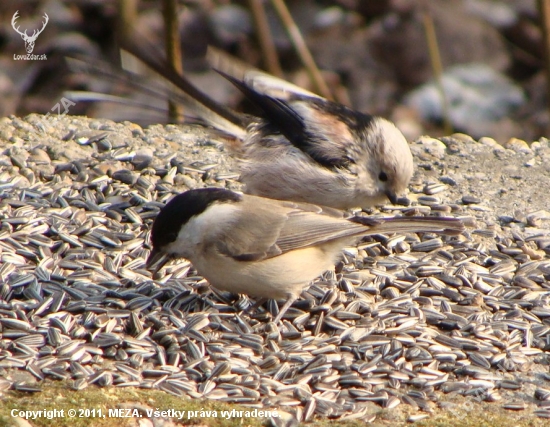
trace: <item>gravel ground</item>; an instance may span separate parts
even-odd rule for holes
[[[92,383],[106,386],[117,385],[117,375],[97,375],[99,362],[109,365],[127,360],[131,352],[105,342],[111,332],[123,333],[101,316],[105,298],[118,307],[133,311],[145,329],[155,310],[175,299],[164,294],[162,283],[145,296],[143,284],[152,282],[143,267],[149,225],[161,203],[185,189],[212,185],[240,189],[235,161],[228,156],[216,134],[197,126],[155,126],[145,129],[133,124],[66,116],[48,117],[35,115],[0,119],[0,270],[0,389],[35,390],[42,378],[56,375],[75,382],[75,390]],[[430,413],[434,406],[446,407],[442,393],[460,393],[478,401],[496,402],[543,417],[550,417],[550,376],[548,372],[550,343],[550,201],[550,144],[548,140],[527,143],[512,139],[503,147],[488,137],[476,142],[466,135],[459,134],[437,140],[426,136],[411,144],[417,171],[410,187],[410,206],[386,206],[370,210],[371,214],[406,213],[441,213],[463,217],[470,227],[459,242],[443,238],[432,252],[457,250],[462,242],[469,242],[461,261],[471,255],[485,280],[468,286],[444,282],[444,306],[476,325],[461,324],[460,333],[483,343],[502,336],[507,346],[502,354],[509,363],[505,367],[481,352],[486,361],[479,361],[470,349],[462,364],[445,371],[452,376],[431,385],[430,392],[419,391],[404,399],[401,393],[420,384],[403,382],[400,393],[397,376],[383,398],[375,384],[372,389],[375,398],[364,407],[363,419],[371,421],[369,408],[373,401],[390,408],[404,402]],[[377,280],[369,262],[393,274],[389,263],[383,264],[383,255],[413,254],[426,241],[415,238],[392,244],[371,242],[346,250],[345,279],[357,284],[366,278],[377,299],[388,304],[406,294]],[[39,246],[51,243],[53,253],[32,252],[16,245],[21,237],[40,222],[32,218],[43,197],[63,210],[65,202],[76,208],[70,221],[78,220],[78,211],[102,213],[94,221],[118,220],[125,228],[115,239],[109,235],[84,239],[89,229],[75,227],[65,234],[63,221],[40,230],[44,237],[30,242]],[[86,249],[100,242],[110,249],[132,248],[128,255],[134,261],[108,271],[126,287],[144,295],[132,308],[117,292],[78,289],[79,280],[103,283],[85,268],[98,268],[93,262],[109,262],[110,252],[95,254],[84,269],[77,265]],[[90,335],[82,335],[73,349],[66,346],[77,332],[63,331],[63,325],[41,325],[41,320],[55,318],[56,293],[47,287],[56,279],[75,302],[84,301],[94,307],[94,316],[78,320],[100,329]],[[345,331],[351,337],[356,333],[327,315],[323,329],[316,326],[324,317],[297,311],[294,322],[304,313],[305,323],[285,324],[288,333],[323,332],[330,341]],[[212,353],[212,362],[205,361],[208,381],[196,380],[197,387],[189,396],[226,399],[225,389],[205,386],[231,382]],[[235,325],[223,323],[234,313],[224,312],[214,294],[210,308],[220,309],[222,321],[184,315],[177,327],[187,331],[197,325],[197,334],[183,340],[201,340],[200,334],[215,334],[214,326],[231,328]],[[86,378],[74,374],[74,360],[88,366],[83,359],[96,337],[115,353],[92,353],[89,363],[97,373]],[[72,362],[52,373],[38,363],[46,340],[51,355],[70,355]],[[303,419],[309,409],[307,395],[295,396],[294,404],[261,394],[263,406],[289,405],[289,413],[296,404]],[[173,264],[172,279],[192,280],[192,296],[205,287],[199,278],[193,278],[188,264]],[[159,364],[178,366],[168,348],[163,360],[141,368],[153,377]],[[260,322],[246,325],[268,343],[276,330],[256,328],[267,320],[259,316]],[[32,330],[42,344],[19,346],[13,341],[26,337]],[[433,337],[445,335],[445,324],[427,321]],[[312,412],[346,418],[344,413],[319,405]],[[384,347],[384,339],[361,355],[366,361]],[[492,269],[485,277],[483,270],[501,263],[509,265],[510,270],[502,273]],[[391,321],[377,332],[384,338],[393,336]],[[490,320],[480,320],[468,308],[487,312]],[[482,373],[466,370],[477,363],[488,368]],[[497,329],[509,320],[519,322],[504,330]],[[153,324],[169,321],[156,312]],[[502,286],[504,294],[492,294],[492,287]],[[449,337],[462,338],[456,329]],[[183,390],[167,387],[166,391],[176,393]],[[316,308],[327,294],[320,293]],[[411,258],[409,269],[419,268]],[[133,217],[132,209],[139,210],[139,218]],[[281,352],[268,347],[279,359]],[[354,323],[356,318],[337,317]],[[74,314],[70,305],[61,307]],[[395,315],[409,317],[410,311]],[[443,343],[452,348],[452,339]],[[437,376],[434,370],[423,374]],[[437,370],[438,364],[425,367]],[[71,293],[71,282],[77,289]]]

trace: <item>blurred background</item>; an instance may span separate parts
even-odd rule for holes
[[[409,139],[425,134],[440,135],[450,131],[467,133],[475,138],[490,136],[503,143],[513,136],[529,143],[550,134],[544,55],[546,44],[540,10],[544,1],[528,0],[286,0],[286,4],[334,98],[359,110],[393,119]],[[69,71],[65,56],[81,55],[117,65],[121,61],[115,37],[122,26],[121,15],[129,16],[135,26],[162,51],[164,44],[164,22],[160,0],[73,0],[3,0],[0,5],[0,116],[59,112],[55,109],[67,90],[98,91],[151,101],[117,83]],[[303,65],[270,1],[195,0],[176,2],[184,73],[200,88],[222,103],[237,107],[240,101],[238,93],[221,77],[211,71],[205,56],[207,46],[215,46],[258,68],[267,69],[265,49],[261,46],[254,6],[263,5],[267,18],[267,27],[261,26],[271,40],[284,77],[305,88],[315,90]],[[143,111],[104,103],[78,102],[67,110],[70,114],[134,121],[143,125],[167,121],[166,116],[156,111]],[[16,26],[30,34],[42,28],[46,12],[50,20],[35,41],[34,55],[46,54],[47,60],[16,60],[13,56],[26,54],[24,40],[12,27],[12,17],[19,10]],[[442,67],[439,80],[434,79],[439,63]],[[442,103],[441,87],[445,96]]]

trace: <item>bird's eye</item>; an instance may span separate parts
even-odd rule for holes
[[[355,164],[355,160],[351,157],[349,156],[345,156],[343,157],[348,164]]]
[[[167,236],[167,241],[170,242],[174,242],[177,238],[177,233],[169,233]]]
[[[378,177],[380,181],[384,182],[388,181],[388,177],[386,173],[382,171],[382,173],[381,171]]]

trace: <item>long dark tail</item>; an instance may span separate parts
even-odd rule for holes
[[[160,55],[154,46],[148,45],[146,41],[142,42],[140,40],[140,45],[126,39],[121,40],[121,47],[141,61],[156,73],[163,77],[175,86],[189,97],[195,102],[200,104],[213,113],[232,123],[241,127],[246,127],[247,123],[246,117],[219,103],[197,88],[185,77],[172,67],[165,58]]]
[[[157,80],[146,78],[135,73],[118,69],[109,64],[89,58],[67,58],[68,64],[72,70],[119,82],[137,91],[159,100],[166,101],[170,100],[182,105],[191,112],[191,116],[217,129],[237,138],[243,138],[249,121],[246,115],[237,112],[219,103],[197,88],[184,76],[177,72],[145,38],[140,38],[140,46],[133,42],[126,40],[121,41],[122,48],[136,58],[159,76]],[[69,98],[79,101],[95,101],[99,100],[117,102],[121,102],[127,105],[135,104],[131,100],[90,92],[78,92],[74,91],[66,93]]]

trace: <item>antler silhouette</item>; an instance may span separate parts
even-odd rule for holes
[[[49,20],[48,16],[45,12],[44,17],[45,21],[43,23],[43,27],[39,30],[34,30],[32,35],[30,37],[27,33],[26,29],[24,33],[19,30],[19,26],[16,27],[16,20],[19,18],[18,9],[13,16],[11,22],[12,26],[17,33],[20,34],[25,42],[26,49],[28,53],[32,53],[36,39],[40,33],[44,30]]]

